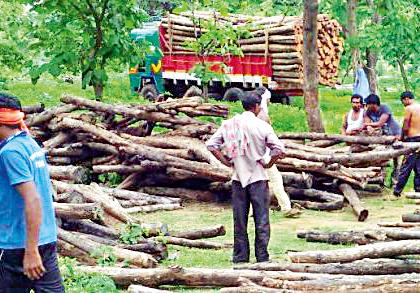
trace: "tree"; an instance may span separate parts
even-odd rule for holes
[[[357,38],[357,27],[356,14],[357,0],[347,0],[347,21],[348,37],[354,40],[355,39]],[[353,45],[351,49],[351,67],[356,73],[357,64],[359,60],[359,51],[357,46]]]
[[[195,40],[185,42],[183,46],[194,51],[200,62],[195,64],[190,73],[199,78],[203,86],[203,95],[206,101],[208,98],[208,86],[210,82],[216,80],[224,83],[228,80],[225,73],[227,68],[223,62],[208,62],[207,57],[215,55],[223,56],[227,55],[244,56],[238,42],[239,38],[246,34],[246,30],[241,30],[234,28],[230,23],[222,23],[219,18],[227,13],[228,7],[225,1],[217,0],[206,3],[211,10],[211,16],[207,19],[200,18],[195,15],[200,3],[195,0],[185,2],[183,6],[178,9],[178,12],[186,9],[187,7],[190,12],[195,32]]]
[[[318,96],[318,68],[317,64],[318,60],[317,45],[317,35],[318,31],[317,26],[318,4],[318,0],[304,0],[304,33],[303,37],[304,41],[303,52],[304,80],[303,91],[304,89],[304,99],[305,107],[309,129],[314,132],[325,132],[320,112]]]
[[[377,37],[379,43],[380,49],[385,60],[389,62],[400,70],[405,90],[409,90],[411,88],[405,67],[408,62],[416,69],[419,65],[419,56],[418,41],[420,38],[420,13],[418,7],[418,2],[405,0],[397,0],[391,1],[385,0],[380,2],[378,8],[382,17],[381,28]]]
[[[147,16],[140,8],[135,0],[120,1],[116,0],[74,0],[70,1],[50,0],[41,1],[35,0],[22,0],[23,3],[31,5],[31,12],[33,16],[31,25],[32,29],[30,36],[35,40],[31,47],[36,50],[42,57],[42,65],[35,62],[30,63],[30,77],[35,84],[42,74],[47,72],[54,76],[70,71],[74,74],[81,74],[82,82],[82,88],[86,88],[88,85],[93,86],[96,98],[100,99],[103,94],[103,89],[108,79],[107,66],[111,61],[115,64],[125,65],[130,62],[136,63],[131,59],[136,58],[139,48],[130,37],[129,33],[132,29],[140,26]]]

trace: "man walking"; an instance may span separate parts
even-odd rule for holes
[[[342,135],[358,135],[362,131],[363,127],[364,117],[363,100],[362,96],[357,94],[353,94],[351,98],[352,109],[344,116],[341,132]]]
[[[420,105],[414,101],[414,95],[408,91],[401,94],[401,101],[405,108],[405,113],[403,125],[402,136],[402,140],[408,142],[420,142]],[[420,192],[420,154],[417,152],[409,155],[405,156],[403,162],[398,178],[398,182],[395,187],[394,191],[394,195],[399,197],[401,194],[407,182],[411,172],[413,169],[415,174],[414,181],[414,188],[416,192]]]
[[[23,121],[24,114],[21,110],[21,105],[18,99],[9,95],[0,93],[0,244],[0,293],[13,293],[28,292],[32,289],[36,292],[64,292],[57,261],[56,244],[57,238],[56,225],[52,200],[52,190],[44,152],[30,136]]]
[[[242,105],[245,111],[241,114],[223,122],[221,126],[206,144],[215,157],[227,166],[233,167],[234,171],[232,178],[232,199],[234,226],[234,240],[233,263],[249,262],[250,253],[247,227],[250,205],[252,203],[255,226],[255,253],[257,262],[264,262],[270,260],[267,248],[270,236],[269,209],[269,201],[268,177],[265,169],[271,168],[278,159],[284,156],[284,146],[279,140],[270,125],[257,117],[261,109],[261,96],[255,92],[247,92],[242,100]],[[271,159],[268,163],[264,163],[264,156],[267,146],[270,150]],[[222,145],[226,155],[221,152]]]

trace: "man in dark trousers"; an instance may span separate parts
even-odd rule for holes
[[[405,113],[403,125],[402,136],[402,140],[408,142],[420,142],[420,104],[416,103],[414,99],[414,95],[408,91],[401,94],[401,101],[405,107]],[[400,196],[405,186],[410,175],[412,170],[414,170],[415,177],[414,178],[414,188],[416,192],[420,192],[420,154],[417,152],[408,155],[404,157],[403,163],[399,173],[398,182],[394,189],[394,196]]]
[[[216,158],[228,167],[233,167],[232,186],[232,198],[234,229],[234,240],[233,263],[249,262],[250,253],[247,227],[250,204],[252,204],[255,227],[255,255],[258,262],[269,261],[268,246],[270,235],[269,212],[269,205],[270,201],[268,183],[268,177],[265,169],[271,168],[278,158],[284,157],[284,146],[279,140],[271,126],[266,122],[257,117],[261,109],[261,95],[255,92],[248,92],[242,99],[243,113],[223,122],[221,126],[213,136],[207,141],[206,145]],[[268,147],[271,151],[271,160],[265,164],[263,158]]]
[[[13,293],[28,292],[32,289],[36,292],[65,292],[58,267],[56,248],[57,235],[56,224],[52,199],[52,189],[44,151],[38,145],[31,137],[23,121],[24,116],[18,99],[9,95],[0,93],[0,293]]]

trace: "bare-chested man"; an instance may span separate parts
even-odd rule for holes
[[[414,95],[408,91],[401,94],[401,101],[405,107],[405,112],[402,137],[402,140],[408,142],[420,142],[420,105],[414,101]],[[415,176],[414,179],[414,187],[416,192],[420,192],[420,153],[417,152],[409,155],[405,156],[402,167],[401,167],[397,185],[395,186],[394,193],[395,196],[400,196],[406,184],[412,170],[414,169]]]

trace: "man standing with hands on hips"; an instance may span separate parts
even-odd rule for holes
[[[52,189],[46,160],[45,153],[30,136],[23,120],[24,116],[19,100],[12,96],[0,93],[0,248],[0,293],[13,293],[28,292],[32,289],[36,292],[46,292],[51,293],[65,292],[58,267],[56,247],[57,235],[56,224],[52,199]]]
[[[257,117],[261,109],[261,95],[255,92],[247,92],[242,99],[243,113],[223,122],[221,126],[217,131],[206,143],[208,148],[218,160],[227,166],[233,167],[234,172],[232,178],[232,200],[234,227],[234,244],[233,263],[249,262],[250,253],[247,227],[250,204],[252,204],[255,226],[255,253],[257,262],[264,262],[270,260],[267,248],[270,236],[269,209],[270,201],[268,183],[268,177],[265,169],[270,168],[280,158],[284,157],[284,146],[279,140],[271,126],[266,122]],[[267,146],[271,151],[271,158],[268,163],[264,163],[264,156]]]

